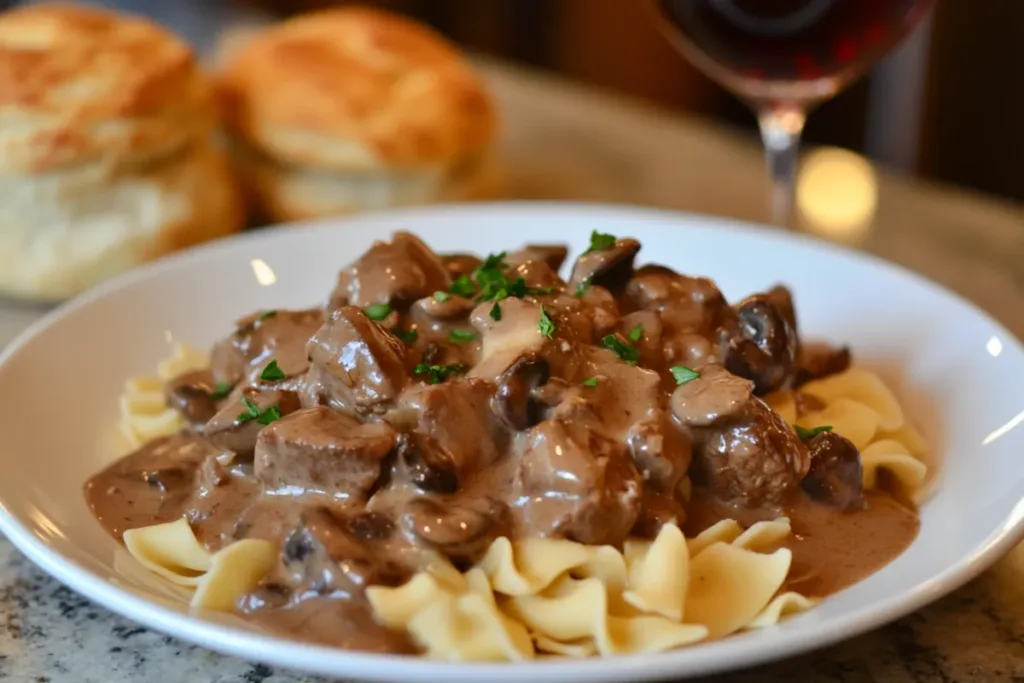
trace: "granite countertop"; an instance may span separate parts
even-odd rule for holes
[[[505,129],[499,153],[506,197],[563,198],[643,204],[763,220],[766,188],[758,146],[746,136],[498,65],[483,66],[504,113]],[[0,538],[0,683],[126,683],[145,680],[166,683],[311,683],[323,681],[216,654],[141,627],[91,603],[40,572]],[[833,683],[880,681],[1024,683],[1024,544],[969,585],[925,609],[879,630],[809,655],[714,679],[720,681],[822,681]],[[874,170],[878,201],[861,225],[842,229],[804,219],[803,228],[887,257],[953,288],[996,316],[1019,337],[1024,337],[1024,208],[950,189],[930,187]],[[0,301],[0,346],[43,313],[42,309]]]

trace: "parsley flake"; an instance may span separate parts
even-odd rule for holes
[[[236,419],[239,423],[244,423],[256,420],[261,424],[268,425],[277,420],[281,419],[282,415],[280,409],[277,405],[273,405],[261,412],[256,404],[247,397],[243,395],[241,401],[245,409]]]
[[[462,373],[466,371],[466,366],[460,363],[456,363],[447,365],[430,365],[421,362],[414,368],[414,376],[425,375],[428,384],[441,384],[450,375],[458,373]]]
[[[627,337],[630,341],[635,343],[639,341],[643,336],[644,332],[644,327],[642,324],[638,324],[627,332]]]
[[[598,379],[595,377],[590,377],[586,379],[580,384],[589,387],[596,387],[598,384]]]
[[[605,250],[612,247],[618,239],[613,235],[599,232],[594,230],[591,235],[589,248],[586,253],[597,251]]]
[[[834,429],[831,425],[820,426],[810,429],[805,428],[798,425],[794,425],[795,431],[798,437],[802,441],[807,441],[821,433],[830,432]]]
[[[257,419],[260,424],[268,425],[277,420],[281,419],[282,415],[280,409],[276,404],[261,413]]]
[[[670,370],[675,380],[677,385],[682,385],[695,379],[699,378],[701,374],[685,366],[680,365],[671,367]]]
[[[261,314],[257,319],[257,321],[261,322],[273,317],[277,315],[277,310],[270,310]]]
[[[462,343],[474,340],[477,336],[476,332],[468,330],[460,330],[456,329],[449,332],[449,340],[454,343]]]
[[[581,281],[576,287],[575,296],[579,298],[583,297],[586,291],[591,285],[591,280],[592,279],[588,278]]]
[[[215,386],[214,391],[210,393],[210,397],[214,400],[218,401],[227,397],[234,390],[234,385],[226,381],[218,381]]]
[[[499,303],[495,302],[491,309],[489,313],[490,317],[497,322],[502,320],[502,312]]]
[[[635,348],[626,343],[613,334],[608,334],[602,340],[602,345],[616,353],[620,359],[634,366],[639,361],[639,351]]]
[[[452,297],[449,293],[439,290],[434,292],[433,296],[435,300],[442,303],[447,301]]]
[[[285,377],[285,373],[280,369],[276,360],[272,360],[264,369],[259,377],[265,381],[277,381],[282,379]]]
[[[406,344],[414,344],[418,338],[418,330],[413,329],[406,331],[400,329],[396,329],[392,333]]]
[[[552,338],[556,330],[556,326],[548,314],[543,305],[540,308],[540,317],[538,325],[539,330],[546,338]]]
[[[389,304],[385,303],[379,303],[371,305],[364,309],[364,312],[369,319],[375,321],[381,321],[388,317],[391,312],[391,308]]]
[[[467,275],[463,274],[454,280],[449,290],[451,293],[468,298],[472,297],[475,293],[476,287]]]

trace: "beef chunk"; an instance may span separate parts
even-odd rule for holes
[[[602,436],[584,425],[570,421],[552,419],[541,423],[530,432],[526,448],[518,469],[516,485],[523,518],[539,533],[566,537],[586,544],[619,544],[626,538],[638,517],[640,507],[641,477],[622,444]]]
[[[230,402],[207,422],[203,429],[203,434],[217,447],[243,455],[251,454],[255,448],[258,434],[268,420],[289,414],[299,409],[300,405],[298,396],[294,392],[276,390],[260,392],[254,389],[245,389],[239,398]]]
[[[355,419],[321,406],[296,412],[268,426],[259,433],[255,456],[255,473],[268,490],[321,491],[341,499],[364,498],[370,494],[382,471],[382,463],[395,446],[398,434],[384,422],[361,424]]]
[[[858,450],[851,442],[836,433],[830,431],[815,435],[807,443],[810,459],[810,469],[801,483],[803,490],[814,499],[844,510],[860,510],[864,504],[862,486],[862,464]]]
[[[384,303],[402,305],[430,295],[437,290],[447,291],[450,286],[451,279],[444,263],[433,251],[417,237],[411,234],[399,232],[395,234],[390,242],[377,242],[358,260],[340,273],[337,285],[331,296],[329,306],[332,310],[348,304],[362,308],[375,304]]]
[[[381,412],[399,393],[409,381],[403,363],[404,349],[399,341],[367,318],[359,308],[347,306],[336,310],[310,340],[307,349],[316,379],[320,383],[330,405],[359,412]]]
[[[670,401],[673,414],[682,424],[692,427],[705,427],[737,416],[746,408],[752,396],[753,382],[736,376],[717,365],[708,365],[703,368],[700,376],[677,387],[674,391]]]
[[[257,378],[270,360],[276,360],[279,367],[286,376],[300,375],[307,367],[306,344],[315,331],[324,323],[324,313],[319,309],[295,311],[279,310],[254,314],[239,321],[235,333],[214,345],[211,356],[211,368],[216,382],[225,382],[234,385],[244,380]]]
[[[637,270],[626,287],[625,302],[627,308],[659,311],[665,326],[674,333],[693,332],[710,339],[718,328],[735,316],[724,297],[714,282],[706,278],[681,275],[663,266],[649,265]]]
[[[809,466],[807,450],[783,419],[758,398],[752,396],[744,407],[731,417],[711,426],[694,428],[694,481],[708,486],[720,499],[752,507],[760,505],[781,503],[796,487],[807,471]]]

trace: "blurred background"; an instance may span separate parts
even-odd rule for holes
[[[806,143],[836,145],[857,151],[895,170],[923,178],[948,182],[1024,202],[1024,2],[1017,0],[938,0],[932,15],[915,34],[871,73],[819,108],[808,120]],[[756,123],[748,108],[698,72],[659,34],[644,3],[634,0],[383,0],[366,2],[399,11],[429,23],[469,51],[556,74],[682,112],[702,116],[756,133]],[[148,15],[186,36],[204,56],[212,53],[225,28],[343,3],[330,0],[109,0],[90,3]],[[7,2],[0,5],[12,6],[31,2]]]

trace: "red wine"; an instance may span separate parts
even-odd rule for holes
[[[656,0],[664,17],[712,64],[703,64],[709,71],[724,70],[729,73],[714,75],[753,81],[805,82],[858,71],[878,60],[913,28],[931,4],[931,0]]]

